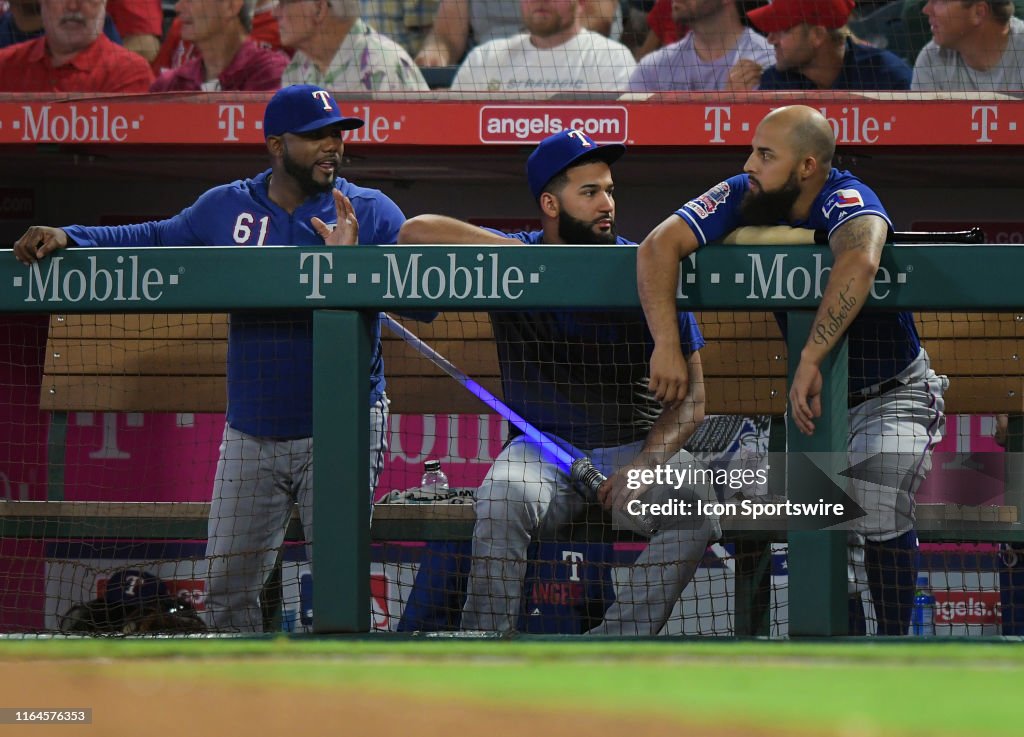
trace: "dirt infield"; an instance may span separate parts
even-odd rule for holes
[[[513,737],[571,737],[576,734],[591,737],[660,737],[674,734],[761,737],[770,733],[690,724],[666,718],[627,718],[591,714],[577,698],[562,711],[487,706],[457,697],[425,700],[414,695],[356,691],[339,684],[337,688],[280,686],[272,687],[210,682],[183,682],[178,679],[140,678],[129,669],[124,677],[117,673],[126,666],[120,661],[72,661],[28,662],[6,661],[0,671],[0,690],[4,707],[93,708],[92,725],[0,725],[0,735],[80,737],[141,737],[145,735],[244,737],[280,735],[359,737]]]

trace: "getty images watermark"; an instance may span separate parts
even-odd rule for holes
[[[788,500],[761,501],[755,498],[721,501],[696,497],[691,500],[673,497],[659,501],[645,501],[640,498],[630,500],[625,508],[628,514],[643,518],[692,516],[731,517],[743,517],[754,520],[766,517],[834,517],[841,521],[849,505],[839,502],[831,502],[821,498],[813,502],[795,502]],[[760,468],[710,468],[688,463],[684,468],[659,464],[652,469],[632,469],[627,472],[627,488],[634,491],[652,487],[670,488],[676,492],[703,487],[741,492],[753,488],[768,488],[770,465]]]
[[[845,464],[846,454],[764,453],[743,458],[732,457],[725,462],[720,458],[709,462],[689,454],[650,468],[631,469],[626,472],[626,486],[633,496],[623,508],[633,527],[647,533],[658,530],[696,528],[709,519],[720,521],[725,528],[766,530],[821,529],[852,522],[866,513],[847,493],[851,469]]]
[[[719,520],[723,529],[771,531],[843,529],[870,513],[872,525],[884,524],[894,529],[913,525],[919,530],[988,530],[1016,519],[1016,510],[1004,506],[1004,466],[1014,453],[933,453],[931,474],[946,475],[961,488],[972,489],[971,504],[928,511],[925,517],[914,502],[919,481],[920,456],[910,453],[879,453],[851,463],[848,453],[767,453],[706,461],[700,456],[685,454],[668,463],[645,469],[631,469],[626,472],[626,486],[633,496],[622,508],[631,528],[647,533],[659,530],[696,528],[710,519]]]

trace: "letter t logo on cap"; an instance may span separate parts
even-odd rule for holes
[[[331,111],[330,98],[329,93],[323,90],[317,90],[312,92],[312,95],[320,101],[323,105],[323,109],[326,111]]]
[[[592,145],[585,135],[579,130],[574,129],[568,132],[569,138],[577,138],[583,147],[590,147]]]

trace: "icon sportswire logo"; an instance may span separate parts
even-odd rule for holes
[[[13,276],[12,287],[25,291],[24,302],[71,303],[87,302],[92,303],[131,303],[135,302],[156,303],[162,298],[167,287],[178,286],[183,267],[166,273],[156,268],[146,268],[138,255],[118,256],[113,259],[113,265],[101,264],[100,257],[92,254],[86,258],[86,265],[66,266],[64,256],[57,256],[32,264],[28,271],[28,276],[19,275]]]
[[[384,254],[383,268],[348,272],[339,279],[345,284],[354,285],[365,279],[382,290],[381,298],[385,300],[400,299],[427,299],[517,300],[523,296],[526,286],[540,283],[543,266],[533,271],[505,263],[499,253],[481,253],[469,254],[450,252],[444,254],[441,263],[424,263],[424,253],[404,250],[399,254]],[[306,300],[322,300],[327,298],[326,289],[338,281],[334,273],[333,253],[316,252],[300,254],[298,281],[306,290]]]

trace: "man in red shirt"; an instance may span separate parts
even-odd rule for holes
[[[105,0],[41,0],[41,11],[45,35],[0,50],[0,91],[11,92],[146,92],[153,79],[152,71],[142,57],[111,42],[102,33],[106,11]]]
[[[281,75],[289,60],[284,53],[260,47],[248,37],[252,24],[252,10],[255,0],[178,0],[177,7],[182,24],[182,38],[195,44],[200,54],[178,68],[163,72],[150,88],[153,92],[176,91],[232,91],[277,90],[281,85]]]
[[[198,51],[193,43],[182,38],[182,20],[180,15],[174,19],[152,64],[154,70],[158,75],[169,69],[176,69],[197,56]],[[274,1],[259,2],[253,11],[252,26],[249,36],[258,46],[269,49],[290,52],[282,47],[277,19],[273,13]]]

